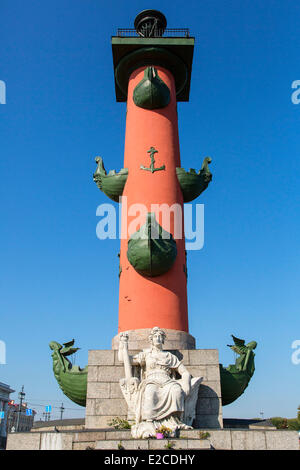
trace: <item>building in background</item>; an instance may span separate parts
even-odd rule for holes
[[[20,405],[16,403],[13,400],[8,403],[7,428],[7,433],[16,432],[29,432],[33,426],[34,418],[37,412],[28,408],[26,403],[22,403],[20,410]]]
[[[10,394],[14,392],[16,390],[11,389],[9,385],[0,382],[0,408],[1,416],[3,415],[4,416],[0,418],[0,448],[5,448],[6,443],[7,429],[7,423],[8,413],[10,398]]]

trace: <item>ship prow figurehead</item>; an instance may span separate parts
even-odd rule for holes
[[[53,368],[54,375],[63,393],[74,402],[82,406],[86,406],[87,379],[88,365],[83,369],[76,365],[73,365],[68,358],[81,348],[74,348],[75,339],[62,345],[55,341],[51,341],[49,344],[50,349],[52,350]]]

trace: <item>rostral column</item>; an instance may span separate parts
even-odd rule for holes
[[[112,199],[117,202],[122,195],[122,232],[119,277],[119,332],[128,331],[131,349],[138,349],[146,344],[150,329],[158,325],[167,332],[166,349],[195,349],[195,339],[189,334],[187,300],[187,273],[183,218],[183,204],[196,198],[209,184],[211,176],[208,166],[210,158],[205,158],[200,171],[191,170],[187,172],[181,167],[178,130],[177,101],[189,101],[189,94],[194,42],[187,29],[166,29],[166,17],[156,10],[144,10],[136,17],[133,30],[118,30],[118,35],[112,38],[116,98],[118,102],[127,101],[127,107],[124,167],[118,174],[114,171],[106,172],[101,157],[97,157],[98,167],[93,177],[99,188]],[[118,337],[113,338],[113,349],[118,347]],[[143,205],[145,212],[137,205]]]

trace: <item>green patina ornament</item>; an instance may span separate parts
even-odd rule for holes
[[[128,242],[128,246],[127,257],[130,263],[138,273],[144,276],[154,277],[166,273],[172,267],[177,255],[177,250],[176,243],[172,235],[164,230],[157,222],[154,213],[148,213],[146,223],[136,232],[131,236]]]
[[[150,154],[151,164],[150,162],[150,167],[146,167],[143,165],[140,166],[140,169],[144,170],[149,171],[152,173],[159,171],[165,170],[165,165],[161,165],[163,166],[157,168],[155,167],[155,163],[154,154],[159,152],[154,147],[150,147],[150,149],[146,152]]]
[[[189,202],[195,199],[205,190],[212,179],[212,174],[211,174],[208,166],[212,161],[210,157],[206,157],[203,162],[200,172],[196,173],[195,169],[190,169],[189,173],[184,168],[178,167],[176,168],[176,172],[179,183],[182,191],[184,202]]]
[[[222,405],[224,406],[232,403],[243,394],[249,383],[254,373],[255,369],[254,359],[255,355],[253,351],[256,347],[257,343],[253,341],[245,345],[245,341],[235,337],[232,335],[234,345],[227,345],[236,353],[240,356],[236,359],[236,363],[225,368],[220,363],[221,392],[222,398]]]
[[[70,356],[76,352],[79,348],[73,348],[74,340],[62,345],[54,341],[50,342],[49,346],[52,351],[53,367],[54,375],[61,389],[65,395],[75,403],[84,407],[86,406],[87,382],[88,365],[83,369],[75,365],[72,365],[67,356]]]
[[[96,157],[95,160],[97,164],[97,169],[93,176],[93,179],[97,185],[99,189],[105,193],[109,198],[116,202],[119,202],[119,197],[122,196],[123,192],[128,176],[128,169],[122,169],[117,174],[115,170],[112,170],[107,174],[101,157]]]
[[[157,70],[151,66],[146,68],[144,73],[144,77],[141,81],[135,88],[133,94],[133,100],[136,106],[146,109],[150,109],[151,110],[165,107],[169,104],[170,100],[170,91],[168,87],[158,75]]]
[[[177,101],[189,101],[189,94],[194,42],[194,38],[152,38],[119,38],[113,37],[112,39],[116,92],[116,97],[119,102],[127,100],[128,83],[130,78],[131,73],[139,67],[150,66],[161,66],[171,72],[174,78],[175,84]],[[170,39],[172,44],[169,50],[165,47],[166,41],[169,42]]]

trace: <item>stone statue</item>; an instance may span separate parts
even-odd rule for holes
[[[179,359],[172,353],[162,349],[166,335],[160,328],[154,327],[149,335],[150,349],[145,350],[134,356],[129,356],[128,349],[128,333],[120,333],[119,354],[119,360],[124,363],[125,373],[125,378],[120,380],[121,389],[128,406],[128,419],[134,421],[131,430],[133,438],[147,438],[156,435],[156,430],[162,426],[169,428],[174,436],[178,429],[190,429],[195,417],[198,391],[202,378],[193,378]],[[139,377],[132,376],[132,366],[136,366]],[[176,376],[182,376],[178,380]]]

